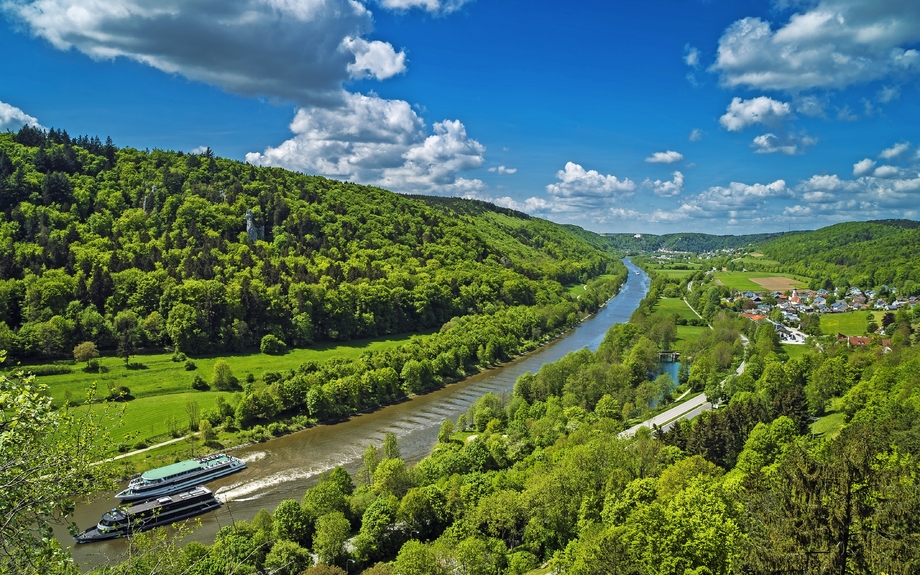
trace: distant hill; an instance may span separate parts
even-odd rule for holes
[[[812,277],[818,287],[842,287],[850,285],[865,289],[884,286],[895,287],[901,294],[920,295],[920,222],[909,220],[880,220],[876,221],[841,223],[813,231],[800,233],[793,237],[779,237],[758,244],[757,249],[767,257],[780,263],[784,270]]]
[[[601,234],[611,248],[631,253],[646,253],[661,250],[677,251],[698,253],[703,252],[710,252],[726,249],[738,249],[761,243],[768,240],[780,237],[794,236],[802,232],[779,232],[773,233],[742,235],[714,235],[698,233],[677,233],[660,235],[648,234]]]
[[[562,285],[580,282],[623,267],[614,253],[594,235],[481,202],[400,195],[385,190],[215,157],[209,150],[201,154],[119,148],[109,141],[26,127],[16,133],[0,133],[0,346],[20,355],[67,355],[79,341],[94,341],[102,350],[117,347],[114,327],[120,314],[136,318],[139,345],[178,347],[191,354],[257,347],[263,335],[272,334],[297,347],[319,340],[348,340],[439,327],[455,316],[569,298]]]

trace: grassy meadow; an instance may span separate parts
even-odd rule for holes
[[[694,269],[678,269],[656,268],[651,268],[657,273],[663,274],[667,277],[672,278],[682,279],[687,277],[695,273],[700,270],[698,268]]]
[[[758,254],[749,254],[749,255],[732,260],[745,266],[752,265],[775,266],[781,266],[780,262],[766,258]]]
[[[81,406],[76,409],[110,410],[113,415],[120,414],[116,424],[108,428],[113,441],[133,445],[138,442],[165,441],[170,438],[166,419],[172,415],[181,430],[187,429],[189,424],[186,409],[187,403],[196,402],[201,413],[213,408],[219,395],[229,396],[232,392],[196,391],[147,397],[121,402],[98,403],[90,406]]]
[[[698,318],[694,311],[690,308],[684,300],[680,298],[660,298],[655,307],[655,313],[670,316],[676,314],[681,318],[689,320]]]
[[[134,401],[145,398],[193,392],[191,384],[196,373],[209,382],[212,378],[214,364],[221,359],[227,361],[236,377],[243,382],[250,373],[259,380],[264,372],[295,369],[305,362],[314,361],[321,363],[334,358],[355,359],[365,352],[389,349],[406,343],[414,337],[425,337],[425,334],[404,334],[380,339],[351,341],[346,344],[329,343],[319,344],[311,348],[290,350],[282,355],[268,355],[257,352],[245,354],[189,358],[196,368],[186,370],[186,362],[173,362],[171,353],[130,356],[130,367],[126,367],[123,359],[115,357],[99,357],[101,372],[86,373],[80,365],[73,365],[73,373],[41,376],[41,381],[50,387],[50,391],[56,405],[68,400],[75,404],[84,398],[86,390],[95,383],[98,396],[107,396],[109,387],[127,386]],[[194,392],[200,396],[203,392]]]
[[[841,410],[842,397],[831,398],[826,414],[812,424],[812,433],[816,436],[831,438],[836,436],[844,426],[845,422],[845,415]]]
[[[578,283],[566,285],[565,287],[570,295],[577,297],[584,293],[586,284]],[[609,274],[604,274],[593,279],[616,279],[616,276]]]
[[[671,348],[680,349],[682,344],[686,341],[693,341],[700,337],[702,333],[709,330],[709,327],[697,326],[677,326],[677,338]]]
[[[678,298],[660,298],[654,308],[653,313],[657,315],[672,316],[676,314],[682,318],[687,319],[698,319],[698,317],[682,299]],[[680,325],[675,327],[677,328],[677,336],[672,348],[679,349],[684,342],[696,340],[703,332],[709,329],[707,326],[696,326]]]
[[[869,321],[868,317],[870,312],[863,310],[848,312],[821,315],[820,326],[823,334],[828,335],[835,335],[839,333],[852,336],[862,336],[867,334],[867,329]],[[873,311],[873,320],[877,325],[881,326],[881,322],[885,312],[881,311]]]
[[[173,362],[171,353],[130,356],[130,367],[126,367],[123,359],[115,357],[99,357],[100,372],[86,373],[80,365],[74,365],[72,374],[42,375],[39,380],[48,386],[55,405],[84,403],[88,390],[95,386],[95,398],[106,398],[110,388],[125,386],[130,390],[130,400],[80,406],[75,409],[107,410],[117,423],[109,428],[113,442],[131,446],[161,442],[172,438],[167,420],[171,417],[182,433],[188,428],[187,404],[195,401],[201,414],[214,407],[219,396],[229,396],[232,392],[192,390],[191,383],[196,374],[210,383],[214,365],[220,358],[228,362],[235,376],[243,383],[250,373],[259,381],[264,372],[295,369],[307,361],[323,362],[335,358],[355,359],[365,352],[384,350],[404,344],[413,338],[426,337],[426,334],[406,334],[371,340],[357,340],[346,344],[326,343],[307,349],[290,350],[282,355],[268,355],[257,352],[245,354],[189,358],[195,369],[186,369],[186,362]],[[160,458],[189,453],[195,446],[184,441],[157,449]],[[226,440],[236,443],[228,434]],[[146,453],[145,459],[156,454]],[[197,445],[204,451],[206,446]]]

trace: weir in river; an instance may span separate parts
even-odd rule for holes
[[[535,373],[542,365],[556,361],[569,353],[587,347],[595,352],[612,324],[626,322],[648,292],[650,281],[648,276],[626,259],[629,274],[619,293],[595,314],[564,335],[542,347],[507,363],[432,392],[330,425],[322,425],[233,451],[234,455],[247,462],[248,467],[245,471],[207,484],[225,504],[220,509],[201,517],[201,525],[187,539],[210,544],[221,527],[239,520],[250,520],[262,509],[273,511],[285,498],[300,500],[307,489],[316,483],[319,475],[340,465],[355,475],[366,447],[370,444],[380,447],[387,432],[396,433],[403,460],[414,463],[426,456],[435,444],[441,423],[446,419],[454,420],[485,393],[510,393],[517,378],[525,372]],[[73,554],[80,568],[86,569],[118,561],[126,548],[125,540],[117,539],[73,548]],[[78,505],[73,519],[81,529],[95,524],[101,515],[116,504],[112,492],[99,497],[91,503]],[[65,546],[74,544],[65,529],[58,529],[55,534]]]

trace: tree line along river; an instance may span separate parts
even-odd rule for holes
[[[648,292],[651,278],[625,258],[629,274],[619,293],[595,314],[564,335],[542,347],[507,363],[432,392],[330,425],[320,425],[262,443],[246,446],[232,452],[249,464],[244,471],[207,484],[225,504],[221,508],[201,517],[201,525],[187,539],[210,544],[219,528],[238,520],[250,520],[263,508],[272,512],[285,498],[300,500],[307,489],[315,484],[320,474],[341,465],[354,475],[359,467],[363,452],[369,444],[381,446],[386,432],[396,433],[403,460],[414,463],[427,455],[436,441],[441,423],[446,419],[454,420],[482,395],[491,392],[498,394],[511,392],[517,378],[525,372],[536,373],[542,365],[556,361],[569,353],[586,347],[596,351],[612,324],[626,322]],[[88,545],[73,546],[73,554],[80,568],[87,569],[118,561],[126,548],[126,540],[117,539]],[[113,492],[104,494],[88,504],[78,505],[73,519],[81,529],[94,525],[102,514],[117,504]],[[56,535],[65,546],[74,544],[64,528],[56,529]]]

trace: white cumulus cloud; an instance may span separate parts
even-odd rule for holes
[[[907,142],[902,142],[884,150],[878,155],[882,158],[889,160],[896,158],[900,156],[909,149],[911,143]]]
[[[45,129],[38,122],[36,118],[24,112],[19,108],[0,101],[0,131],[4,131],[8,130],[15,131],[26,125],[41,129]]]
[[[668,181],[656,180],[654,181],[646,180],[643,185],[652,189],[653,193],[661,197],[672,197],[680,194],[683,188],[684,180],[683,174],[679,171],[672,172],[672,180]]]
[[[722,84],[731,87],[744,86],[755,89],[799,91],[817,88],[840,88],[883,78],[915,75],[920,69],[920,52],[912,48],[920,39],[920,3],[913,0],[884,0],[870,3],[852,0],[821,0],[801,5],[801,10],[793,14],[786,23],[774,29],[770,23],[755,17],[744,18],[731,24],[720,38],[716,60],[711,69],[720,73]]]
[[[247,96],[260,95],[290,99],[302,105],[340,105],[341,84],[354,76],[387,77],[404,70],[404,55],[383,42],[362,40],[373,28],[372,14],[356,0],[126,0],[6,0],[0,7],[6,15],[60,50],[75,49],[97,60],[123,57]]]
[[[310,107],[299,109],[290,127],[295,136],[279,145],[245,155],[247,162],[257,165],[271,165],[385,187],[394,191],[462,195],[483,189],[484,185],[479,179],[462,178],[459,173],[482,167],[485,148],[479,142],[469,137],[462,122],[447,120],[433,124],[431,134],[426,130],[424,122],[406,101],[345,93],[341,96],[344,104],[337,108]]]
[[[884,165],[876,168],[873,173],[873,176],[877,178],[893,178],[898,176],[901,174],[901,170],[898,167],[889,165]]]
[[[378,41],[369,42],[361,38],[347,38],[343,40],[342,47],[354,54],[355,60],[346,67],[352,78],[359,79],[371,77],[381,80],[403,73],[406,69],[405,62],[406,56],[404,52],[397,53],[389,43]]]
[[[765,96],[762,96],[747,100],[735,97],[729,105],[726,112],[720,119],[720,124],[729,131],[740,131],[752,125],[759,124],[775,128],[780,126],[792,117],[792,111],[789,104]]]
[[[691,142],[701,141],[703,135],[702,131],[697,128],[692,130],[688,138]]]
[[[547,185],[545,190],[552,196],[563,198],[594,197],[608,198],[629,195],[636,189],[636,184],[627,178],[621,180],[612,175],[603,175],[595,170],[585,170],[581,165],[571,162],[567,162],[563,170],[559,170],[556,175],[560,182]]]
[[[668,164],[678,162],[683,160],[683,155],[678,152],[670,150],[663,152],[656,152],[649,157],[645,158],[645,162],[650,163],[661,163]]]
[[[769,184],[746,184],[738,182],[731,182],[727,187],[719,186],[712,187],[701,193],[695,198],[693,203],[702,209],[717,212],[733,211],[745,209],[754,209],[762,205],[768,200],[792,197],[792,192],[788,189],[784,180],[777,180]]]
[[[812,146],[817,143],[817,139],[811,137],[804,134],[798,135],[790,133],[782,133],[778,135],[773,133],[768,133],[755,137],[751,145],[755,149],[755,153],[765,154],[772,153],[779,153],[788,155],[792,155],[804,153],[806,147]]]
[[[870,158],[866,158],[858,162],[853,165],[853,175],[857,177],[863,176],[870,173],[876,164],[876,162]]]
[[[381,5],[391,10],[400,11],[406,11],[414,8],[418,8],[436,14],[447,14],[458,10],[464,5],[473,0],[378,0]]]
[[[487,171],[500,174],[513,174],[517,172],[517,168],[509,168],[502,165],[497,167],[490,167]]]

